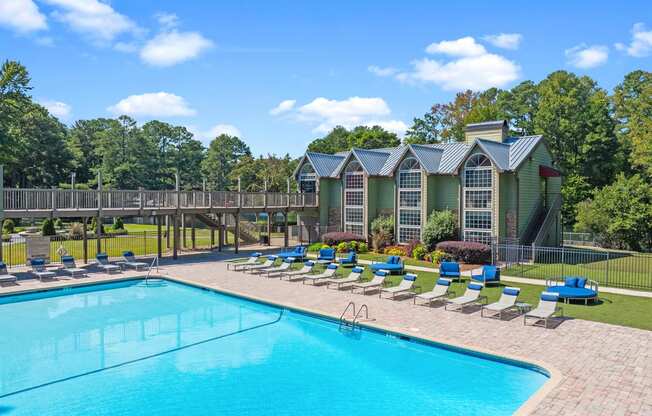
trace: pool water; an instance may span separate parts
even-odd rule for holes
[[[413,341],[372,330],[341,330],[335,322],[168,281],[147,285],[140,281],[132,281],[0,298],[0,415],[194,415],[217,414],[240,415],[502,415],[511,414],[547,380],[547,376],[535,369]]]

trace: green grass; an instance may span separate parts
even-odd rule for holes
[[[606,323],[648,330],[652,330],[652,299],[648,298],[620,295],[602,292],[600,296],[600,300],[594,304],[584,305],[583,303],[561,304],[565,317]],[[543,286],[512,283],[507,283],[499,286],[491,286],[484,288],[482,292],[488,299],[489,304],[498,300],[504,286],[515,286],[521,289],[519,300],[537,306],[540,294],[544,290]],[[416,284],[420,291],[428,291],[433,288],[439,274],[434,272],[417,272]],[[468,284],[468,279],[463,279],[462,282],[454,282],[450,288],[460,297]],[[388,286],[395,286],[402,280],[403,276],[399,275],[390,275],[386,281]],[[373,276],[368,266],[363,274],[363,280],[370,280]],[[337,274],[341,276],[349,275],[350,268],[339,269]],[[319,272],[323,271],[323,266],[316,265],[315,271]],[[297,269],[301,267],[301,263],[295,263],[292,268]]]

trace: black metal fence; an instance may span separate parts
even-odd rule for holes
[[[652,254],[594,249],[587,248],[542,247],[506,244],[492,244],[492,256],[494,264],[502,264],[505,268],[502,274],[511,276],[538,279],[560,278],[566,276],[582,276],[597,281],[599,285],[642,290],[652,290]]]

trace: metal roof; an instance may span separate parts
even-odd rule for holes
[[[464,131],[477,130],[482,130],[490,128],[502,128],[507,124],[507,120],[499,120],[495,121],[491,121],[467,124]]]
[[[299,166],[308,158],[319,177],[339,177],[345,166],[352,157],[356,158],[368,175],[377,176],[392,176],[397,166],[407,153],[411,152],[417,158],[424,169],[429,174],[454,174],[476,145],[489,157],[499,171],[511,171],[516,170],[542,140],[542,136],[526,136],[518,138],[509,138],[504,143],[483,139],[478,139],[471,145],[462,142],[419,145],[402,145],[394,148],[372,149],[353,149],[347,152],[341,152],[334,155],[307,152]]]

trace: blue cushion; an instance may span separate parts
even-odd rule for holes
[[[578,278],[577,281],[576,287],[579,288],[584,288],[586,284],[587,280],[586,278]]]
[[[269,260],[275,260],[279,257],[275,255],[268,255],[267,258]]]
[[[480,290],[484,287],[481,285],[472,283],[468,285],[468,288],[474,290]]]
[[[511,296],[518,296],[518,295],[520,292],[520,290],[515,288],[510,288],[508,287],[503,290],[503,294]]]
[[[387,276],[388,273],[385,271],[381,270],[377,270],[375,273],[375,275],[380,276]]]
[[[314,262],[310,261],[306,261],[304,264],[304,265],[312,267],[314,266]]]
[[[74,257],[72,256],[62,256],[61,258],[62,262],[67,262],[74,261]]]
[[[105,253],[98,253],[96,256],[97,259],[107,259],[108,257],[109,256]]]
[[[417,275],[413,274],[407,274],[404,276],[404,280],[413,281],[415,281],[417,277]]]
[[[460,271],[459,264],[455,262],[441,262],[440,267],[440,273],[441,271],[448,272],[458,272]]]
[[[450,286],[451,282],[449,280],[443,279],[438,279],[436,283],[439,285]]]
[[[371,265],[371,269],[374,270],[379,270],[384,269],[392,271],[399,271],[403,269],[402,265],[400,264],[379,263],[376,263]]]
[[[252,253],[251,256],[252,257],[259,257],[263,254],[259,252],[254,252],[256,253]]]
[[[331,270],[339,268],[338,267],[338,265],[336,264],[329,264],[327,267],[327,269],[331,269]]]
[[[124,257],[130,257],[134,256],[134,253],[131,251],[124,251],[123,254]]]
[[[559,295],[555,293],[549,293],[543,292],[540,297],[541,300],[546,301],[554,301],[554,302],[558,301]]]
[[[572,288],[577,287],[577,280],[579,280],[575,277],[566,277],[565,280],[564,286]]]
[[[352,270],[352,272],[359,273],[361,273],[365,270],[361,267],[354,267]]]
[[[547,292],[556,293],[562,298],[585,299],[594,298],[597,296],[597,292],[593,290],[585,288],[570,287],[564,286],[554,286],[546,288]]]
[[[0,261],[0,268],[6,268],[6,264],[4,262]]]
[[[40,258],[35,258],[30,261],[31,265],[38,265],[36,266],[44,265],[45,263],[44,259]]]

